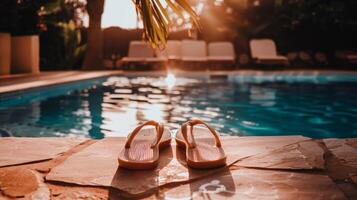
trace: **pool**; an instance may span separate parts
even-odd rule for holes
[[[168,126],[174,129],[179,127],[182,123],[193,117],[201,118],[212,125],[223,135],[237,135],[242,136],[261,135],[302,135],[314,138],[323,138],[336,137],[340,138],[357,136],[357,76],[329,75],[239,75],[207,76],[170,76],[118,76],[106,77],[53,86],[10,93],[0,95],[0,132],[2,136],[37,137],[45,136],[68,137],[80,137],[101,138],[115,136],[125,136],[138,122],[146,120],[155,120],[163,122]]]

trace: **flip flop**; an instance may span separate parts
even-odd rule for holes
[[[154,168],[158,165],[159,155],[159,149],[165,147],[170,146],[171,139],[171,135],[170,130],[162,125],[155,121],[147,121],[133,130],[131,134],[129,134],[126,141],[125,146],[120,153],[118,157],[119,166],[124,168],[131,169],[150,169]],[[155,126],[153,127],[146,127],[148,126]]]
[[[175,139],[178,146],[185,148],[186,152],[186,161],[188,166],[192,168],[204,169],[211,168],[221,167],[226,165],[226,156],[222,147],[220,139],[218,134],[215,129],[210,126],[202,121],[198,119],[194,119],[189,121],[182,125],[180,129],[177,132]],[[194,126],[196,125],[204,125],[202,126]],[[193,136],[195,133],[196,137]],[[188,132],[190,133],[188,137]],[[210,136],[213,135],[214,137]]]

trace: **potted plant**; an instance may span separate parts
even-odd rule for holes
[[[1,4],[0,5],[0,75],[7,75],[10,73],[11,61],[11,31],[13,11],[14,10],[10,9],[14,7],[14,1],[10,0],[2,0]]]
[[[39,11],[41,6],[42,0],[21,0],[17,1],[14,9],[12,33],[11,44],[11,73],[39,73],[40,62],[39,42],[40,20]]]

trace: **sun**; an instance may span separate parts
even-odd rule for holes
[[[105,3],[104,8],[104,12],[102,18],[102,28],[105,28],[113,26],[118,26],[122,28],[128,29],[132,29],[140,27],[140,26],[137,22],[137,18],[134,3],[130,0],[106,0]]]

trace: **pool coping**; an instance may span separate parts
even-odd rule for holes
[[[225,77],[234,76],[253,76],[260,75],[258,76],[281,75],[308,76],[327,75],[345,75],[354,77],[357,76],[357,71],[328,70],[276,70],[272,71],[254,70],[245,70],[223,71],[184,71],[180,70],[160,71],[133,71],[111,70],[109,71],[69,71],[47,72],[32,75],[30,74],[4,76],[0,78],[0,94],[4,94],[9,93],[48,86],[56,85],[73,82],[98,78],[102,77],[115,75],[136,76],[159,76],[165,75],[168,73],[172,73],[178,76],[193,77],[200,77],[205,79],[214,76],[220,77],[221,76]]]
[[[71,71],[74,73],[65,72],[58,72],[60,75],[61,73],[64,75],[61,77],[50,77],[54,75],[52,75],[48,77],[47,75],[41,76],[41,74],[40,74],[33,76],[35,80],[16,80],[15,79],[14,84],[3,84],[3,86],[0,82],[0,94],[4,94],[30,89],[43,87],[56,85],[68,83],[85,80],[93,79],[108,76],[114,75],[118,75],[122,74],[122,71],[87,71],[89,72],[83,71]],[[7,77],[6,79],[12,79],[8,77]],[[14,77],[18,78],[19,76]]]

